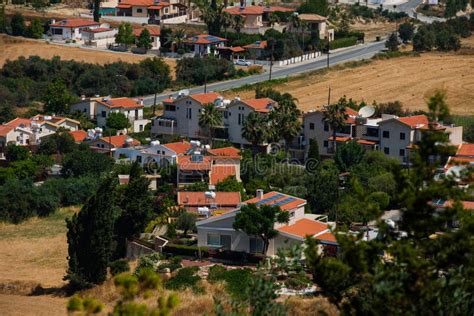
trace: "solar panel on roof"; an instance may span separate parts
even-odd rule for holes
[[[268,198],[266,198],[255,203],[258,206],[272,201],[276,200],[280,198],[285,195],[279,193],[275,194],[275,195]]]
[[[295,200],[297,200],[293,197],[289,197],[287,198],[286,198],[274,204],[274,205],[278,206],[289,203]]]

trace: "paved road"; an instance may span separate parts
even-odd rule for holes
[[[371,57],[384,49],[384,41],[381,42],[369,43],[331,53],[330,56],[330,65],[333,65],[357,60],[366,59]],[[283,78],[303,73],[325,68],[327,64],[326,55],[324,55],[314,60],[288,66],[276,67],[273,68],[272,79]],[[207,91],[224,91],[240,87],[247,84],[253,84],[268,80],[269,74],[266,72],[262,74],[233,80],[217,82],[218,83],[208,84]],[[157,104],[172,95],[176,96],[178,91],[174,92],[161,94],[157,96]],[[154,102],[154,95],[144,97],[144,106],[152,106]],[[204,86],[200,86],[189,89],[192,94],[204,92]]]
[[[446,20],[444,18],[434,17],[427,16],[419,13],[417,13],[415,17],[415,11],[416,7],[422,4],[424,2],[421,0],[408,0],[407,2],[398,4],[395,9],[394,9],[392,5],[384,6],[384,8],[387,8],[392,11],[403,12],[407,14],[411,17],[417,19],[422,22],[431,24],[432,23],[436,21],[442,22]]]

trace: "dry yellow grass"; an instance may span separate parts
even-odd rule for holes
[[[298,99],[300,108],[304,111],[318,108],[327,103],[328,89],[331,86],[331,99],[334,101],[345,95],[357,101],[364,101],[370,104],[375,100],[379,103],[400,100],[404,106],[412,110],[426,109],[425,99],[437,89],[444,89],[447,94],[447,100],[452,112],[456,114],[474,114],[474,55],[468,53],[473,51],[474,45],[474,36],[462,42],[465,48],[457,53],[441,53],[435,52],[423,54],[419,57],[403,57],[386,60],[378,60],[362,66],[333,71],[323,74],[308,75],[300,78],[294,78],[283,84],[279,84],[273,87],[280,91],[288,92]],[[225,93],[227,97],[239,96],[245,98],[254,96],[254,91],[249,90],[245,91]]]
[[[15,60],[21,56],[26,57],[36,55],[42,58],[49,59],[55,56],[59,56],[62,60],[70,60],[81,61],[90,63],[105,64],[118,61],[122,61],[131,63],[135,63],[150,57],[146,55],[137,55],[129,53],[123,53],[102,51],[73,47],[69,47],[61,45],[49,44],[47,42],[18,37],[12,37],[4,34],[0,34],[0,68],[8,59]],[[163,59],[170,67],[171,72],[173,77],[176,64],[176,60],[168,58]]]

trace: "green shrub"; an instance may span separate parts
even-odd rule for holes
[[[332,50],[351,46],[356,45],[357,41],[357,37],[346,37],[348,38],[344,38],[336,39],[331,42],[330,43],[330,49]]]
[[[199,269],[198,267],[187,267],[179,270],[174,277],[165,282],[165,288],[171,290],[182,290],[190,288],[196,293],[202,293],[203,289],[197,285],[200,280],[200,277],[196,275]]]
[[[137,267],[135,271],[135,275],[137,275],[144,269],[151,269],[154,271],[157,269],[159,262],[162,257],[163,256],[159,253],[155,252],[153,253],[147,254],[140,257],[139,260]]]
[[[166,264],[161,264],[159,265],[157,270],[161,272],[165,270],[163,269],[169,269],[171,273],[172,272],[175,271],[183,267],[182,266],[180,263],[164,263]]]
[[[226,285],[226,290],[233,298],[238,299],[243,299],[247,288],[248,287],[253,274],[251,269],[246,268],[242,269],[238,269],[228,270],[224,267],[220,265],[215,265],[209,269],[209,273],[207,279],[210,283],[214,283],[220,281],[225,281]]]
[[[109,264],[111,274],[114,276],[121,273],[130,271],[130,267],[128,261],[124,259],[121,259],[114,261]]]
[[[213,265],[209,270],[207,279],[210,283],[214,283],[220,281],[224,281],[225,279],[226,274],[227,270],[226,268],[220,265]]]

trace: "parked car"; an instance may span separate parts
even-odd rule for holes
[[[250,66],[251,64],[250,62],[242,59],[238,59],[235,63],[236,65],[243,66]]]

